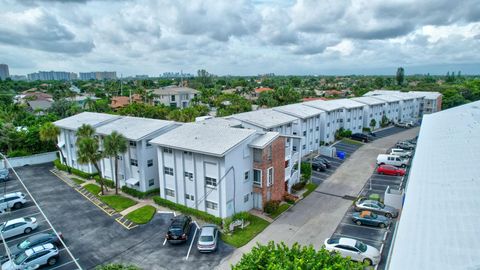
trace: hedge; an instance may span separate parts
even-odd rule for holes
[[[157,195],[161,192],[160,191],[158,188],[156,189],[149,190],[145,192],[142,192],[132,188],[125,186],[124,185],[121,189],[123,192],[137,198],[142,199],[149,196],[154,194]]]
[[[72,174],[76,175],[85,179],[90,179],[98,174],[96,173],[87,173],[74,168],[70,167],[70,170]],[[57,160],[54,160],[54,164],[57,169],[68,172],[68,167],[65,165],[61,163],[59,159],[55,159]]]
[[[162,198],[158,196],[154,196],[153,199],[158,205],[166,207],[170,209],[179,211],[185,214],[191,215],[203,220],[207,222],[213,223],[219,225],[220,227],[222,223],[222,219],[214,216],[205,212],[187,207],[183,205],[178,204]]]
[[[111,188],[115,188],[115,184],[114,181],[108,179],[102,178],[103,180],[104,185]],[[102,184],[100,182],[100,177],[97,175],[96,175],[93,177],[98,184]]]

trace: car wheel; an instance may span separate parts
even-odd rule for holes
[[[380,223],[379,226],[380,228],[384,228],[387,226],[383,223]]]
[[[18,202],[16,202],[13,206],[14,209],[18,209],[22,207],[22,203]]]
[[[372,260],[368,258],[366,258],[362,261],[368,266],[372,265]]]
[[[50,257],[47,262],[48,265],[51,266],[55,265],[57,262],[57,258],[55,257]]]
[[[358,225],[362,225],[361,221],[357,220],[359,221],[356,221],[357,226]]]
[[[25,234],[28,234],[33,230],[29,227],[27,227],[24,231]]]
[[[401,167],[404,168],[406,167],[406,164],[402,164]]]
[[[384,215],[388,218],[392,218],[392,214],[391,213],[387,213]]]

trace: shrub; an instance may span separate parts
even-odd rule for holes
[[[302,162],[301,165],[301,169],[302,181],[306,181],[310,180],[312,172],[312,168],[310,163],[306,162]]]
[[[293,185],[292,184],[292,189],[296,191],[302,190],[304,187],[306,183],[305,181],[302,181],[297,183]]]
[[[160,193],[159,189],[153,189],[146,192],[142,192],[132,188],[125,186],[124,185],[121,189],[123,192],[137,198],[142,199],[149,196],[150,195],[154,194],[158,194]]]
[[[275,212],[278,208],[280,204],[280,201],[276,200],[270,200],[272,201],[267,201],[264,206],[264,212],[268,214],[271,214]]]
[[[102,178],[103,180],[104,185],[108,187],[113,188],[115,187],[115,185],[114,181],[108,179]],[[100,177],[97,175],[96,175],[93,177],[98,184],[102,184],[100,182]]]
[[[364,132],[371,132],[371,129],[367,127],[365,127],[361,130]]]
[[[132,265],[114,264],[106,264],[108,265],[98,266],[94,269],[99,270],[141,270],[141,268]]]
[[[289,203],[290,204],[294,204],[298,199],[298,197],[292,194],[285,194],[283,198],[285,202]]]
[[[9,158],[20,157],[31,155],[31,153],[25,150],[21,149],[19,150],[17,150],[9,151],[7,155]]]
[[[205,212],[184,206],[170,201],[162,198],[158,196],[154,196],[153,199],[158,205],[166,207],[173,210],[179,211],[185,214],[191,215],[208,222],[216,224],[220,226],[222,225],[222,219],[214,216]]]
[[[71,173],[85,179],[90,179],[98,174],[96,173],[87,173],[74,168],[70,168]],[[54,166],[58,169],[64,171],[68,171],[68,167],[65,165],[61,163],[59,159],[55,159],[57,160],[54,160]]]

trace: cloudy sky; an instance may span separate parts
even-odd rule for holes
[[[224,0],[169,0],[63,0],[0,0],[0,63],[8,63],[11,74],[24,74],[40,70],[88,71],[113,70],[125,76],[139,74],[157,75],[169,71],[195,72],[203,68],[214,74],[253,75],[265,73],[291,74],[394,74],[397,66],[405,66],[407,73],[421,73],[444,74],[448,70],[460,70],[464,73],[480,74],[480,5],[477,0],[351,0],[277,0]]]

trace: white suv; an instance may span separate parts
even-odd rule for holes
[[[4,263],[1,268],[3,270],[31,269],[35,269],[43,265],[47,265],[51,266],[55,265],[58,261],[59,253],[58,249],[52,244],[48,243],[43,245],[38,246],[28,249],[21,253],[16,256],[11,260]]]
[[[2,211],[9,208],[18,209],[22,207],[27,201],[25,198],[25,194],[24,194],[20,192],[16,192],[12,193],[9,193],[1,197],[0,198],[0,211]]]
[[[408,158],[412,157],[412,152],[404,150],[405,149],[396,148],[392,148],[394,149],[391,149],[389,154],[391,155],[395,155],[399,156],[403,158]]]
[[[324,243],[325,249],[331,252],[337,252],[343,257],[349,257],[353,260],[365,263],[369,265],[375,265],[379,263],[381,254],[380,254],[379,250],[371,246],[367,245],[360,241],[350,238],[339,237],[341,238],[327,238]]]

